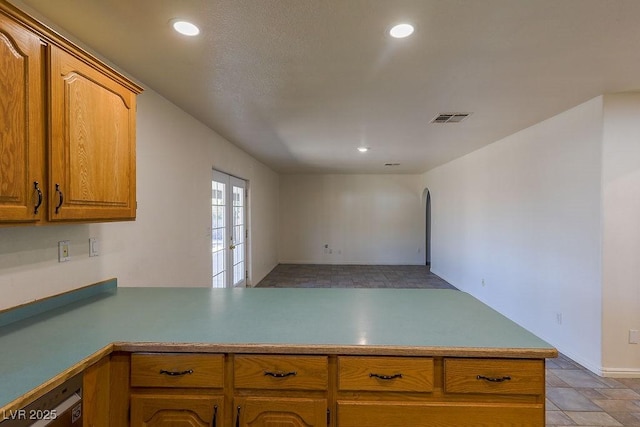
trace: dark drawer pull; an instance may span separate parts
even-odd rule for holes
[[[498,383],[511,380],[511,376],[495,377],[488,377],[480,375],[476,376],[477,380],[483,380],[491,382],[495,382]]]
[[[297,375],[297,371],[283,372],[278,372],[264,371],[264,375],[266,376],[270,376],[276,378],[283,378]]]
[[[370,373],[369,375],[371,378],[375,378],[373,377],[383,380],[390,380],[398,378],[402,378],[402,374],[400,373],[392,375],[382,375],[374,373]]]
[[[171,376],[183,376],[189,374],[193,374],[194,371],[190,369],[189,370],[181,371],[174,371],[160,370],[160,374],[163,374]]]

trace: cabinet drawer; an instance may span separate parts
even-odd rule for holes
[[[545,427],[545,412],[542,404],[538,405],[516,404],[488,404],[436,403],[396,402],[356,402],[338,401],[337,417],[340,427],[432,427],[436,426],[475,427]]]
[[[182,353],[144,354],[139,353],[131,355],[131,386],[136,387],[187,387],[210,388],[223,388],[224,356],[215,354],[186,354]]]
[[[544,387],[545,377],[544,364],[542,360],[517,360],[495,359],[467,359],[449,358],[444,360],[444,369],[445,373],[444,388],[445,392],[454,393],[520,394],[540,395],[544,393]]]
[[[253,355],[239,355],[235,357],[234,368],[235,388],[262,389],[301,390],[325,390],[328,386],[328,358],[324,356],[297,356]]]
[[[339,373],[338,386],[340,390],[367,391],[392,391],[415,392],[433,392],[434,372],[434,360],[430,358],[396,357],[364,357],[346,356],[338,358],[338,369]]]

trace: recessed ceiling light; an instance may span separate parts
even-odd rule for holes
[[[414,32],[414,28],[411,24],[405,23],[400,23],[402,24],[398,24],[391,28],[389,32],[390,35],[395,38],[404,38],[409,36]]]
[[[369,148],[367,147],[358,147],[357,150],[362,153],[369,151]]]
[[[201,32],[197,26],[190,22],[182,20],[173,20],[172,23],[174,30],[181,34],[188,36],[196,36]]]

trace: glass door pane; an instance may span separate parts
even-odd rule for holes
[[[221,288],[226,287],[227,277],[227,256],[226,243],[228,239],[227,234],[226,220],[227,216],[226,212],[227,210],[226,195],[228,178],[217,176],[214,172],[214,178],[212,181],[212,260],[213,269],[212,286],[215,288]]]
[[[246,224],[246,181],[228,175],[214,170],[212,184],[212,287],[242,287],[246,285],[246,254],[247,246],[246,237],[247,233]]]
[[[233,202],[232,207],[232,236],[233,240],[232,244],[233,250],[231,255],[233,274],[233,282],[232,286],[245,286],[246,272],[245,264],[246,242],[246,237],[245,214],[246,208],[245,181],[231,177],[230,182],[232,190],[232,198]]]

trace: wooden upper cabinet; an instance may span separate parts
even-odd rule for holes
[[[142,88],[4,0],[0,0],[0,226],[16,224],[43,224],[63,221],[92,222],[136,219],[136,164],[135,147],[136,95],[142,92]]]
[[[51,45],[50,58],[50,116],[49,185],[49,220],[118,220],[135,218],[136,206],[135,120],[136,112],[136,94],[116,81],[60,48]]]
[[[42,219],[45,186],[44,177],[44,129],[45,125],[43,81],[44,71],[44,47],[40,38],[4,14],[0,13],[0,223],[33,223]]]

